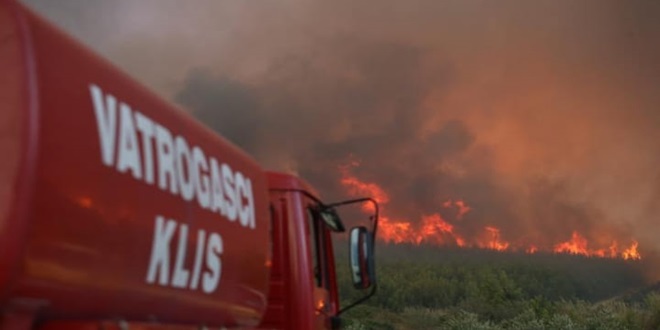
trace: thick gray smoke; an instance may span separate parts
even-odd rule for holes
[[[379,184],[391,197],[386,209],[395,218],[416,222],[421,216],[439,212],[468,237],[486,226],[498,226],[505,241],[528,242],[547,248],[570,238],[573,231],[581,232],[595,248],[607,246],[613,239],[627,243],[637,238],[643,253],[659,250],[656,237],[660,205],[660,2],[642,1],[367,1],[139,1],[61,1],[29,0],[33,5],[166,97],[177,102],[244,149],[269,168],[299,173],[331,200],[347,194],[340,184],[340,166],[357,159],[362,164],[352,171],[360,180]],[[460,220],[441,204],[450,199],[463,199],[472,209]]]

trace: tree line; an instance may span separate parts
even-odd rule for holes
[[[641,272],[642,263],[611,259],[555,254],[502,253],[490,250],[441,248],[433,246],[399,245],[384,244],[377,247],[377,270],[378,292],[366,304],[346,313],[347,328],[360,329],[580,329],[655,329],[660,325],[660,296],[652,290],[641,295],[630,295],[648,284]],[[340,247],[335,252],[339,261],[337,268],[340,297],[344,305],[356,299],[363,293],[352,288],[345,256],[346,251]],[[619,299],[627,294],[635,299]]]

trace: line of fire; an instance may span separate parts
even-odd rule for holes
[[[424,244],[450,247],[488,249],[504,252],[545,253],[568,254],[602,258],[621,258],[627,260],[641,260],[642,256],[639,251],[639,242],[633,238],[624,238],[620,240],[612,240],[607,244],[603,245],[592,242],[577,230],[573,230],[571,235],[564,240],[554,242],[548,245],[527,241],[523,239],[505,239],[501,229],[493,225],[485,225],[478,234],[469,236],[463,233],[461,226],[472,209],[468,201],[460,199],[449,199],[442,203],[441,208],[453,215],[454,221],[450,221],[439,212],[422,216],[417,222],[410,219],[389,217],[387,211],[387,205],[390,200],[387,192],[377,183],[363,181],[351,172],[351,169],[359,166],[359,162],[353,162],[339,168],[342,175],[341,183],[351,195],[357,196],[366,194],[374,197],[382,207],[380,220],[378,237],[382,242],[396,244],[410,244],[419,245]],[[365,204],[365,213],[373,212],[369,204]]]

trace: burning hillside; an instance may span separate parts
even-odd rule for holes
[[[392,219],[387,215],[388,194],[377,184],[363,182],[351,174],[350,169],[360,164],[354,161],[350,166],[341,167],[342,178],[341,182],[350,194],[356,197],[365,195],[374,197],[382,207],[378,236],[383,242],[417,244],[434,244],[438,245],[487,249],[499,251],[523,251],[530,254],[541,252],[562,253],[605,258],[620,258],[628,260],[638,260],[642,258],[638,250],[639,243],[630,237],[622,240],[631,242],[629,246],[619,244],[617,240],[613,240],[609,246],[603,247],[593,246],[586,238],[574,230],[569,240],[549,245],[538,242],[529,242],[521,238],[504,239],[499,228],[491,225],[484,226],[481,232],[467,237],[461,234],[461,223],[464,217],[471,209],[464,200],[448,200],[442,204],[442,208],[451,212],[440,212],[423,216],[417,222],[410,219]],[[442,213],[454,214],[455,225],[444,219]],[[365,204],[364,211],[368,213],[374,212],[371,204]],[[458,209],[451,213],[453,208]]]

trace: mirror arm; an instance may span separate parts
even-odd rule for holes
[[[373,230],[371,233],[372,239],[371,243],[375,246],[372,250],[372,256],[374,263],[374,269],[375,267],[376,254],[375,250],[376,238],[376,234],[378,226],[379,212],[379,207],[377,202],[375,199],[368,197],[370,198],[363,198],[357,199],[326,205],[326,207],[334,207],[349,204],[370,201],[374,206],[374,216],[370,218],[373,222]],[[373,284],[369,293],[356,301],[342,308],[338,311],[336,315],[337,317],[348,310],[362,303],[372,297],[376,293],[377,287],[377,281],[375,277],[373,280]]]
[[[321,204],[326,208],[331,208],[348,204],[352,204],[362,202],[371,202],[374,207],[374,216],[370,219],[373,221],[373,225],[372,238],[375,245],[376,239],[376,234],[378,226],[379,212],[379,206],[376,200],[370,197],[366,198],[362,198],[344,201],[336,203],[328,204]]]
[[[354,307],[362,303],[372,297],[376,292],[377,284],[377,282],[374,278],[374,282],[369,293],[356,301],[342,308],[337,312],[336,316],[340,316],[341,314]]]

